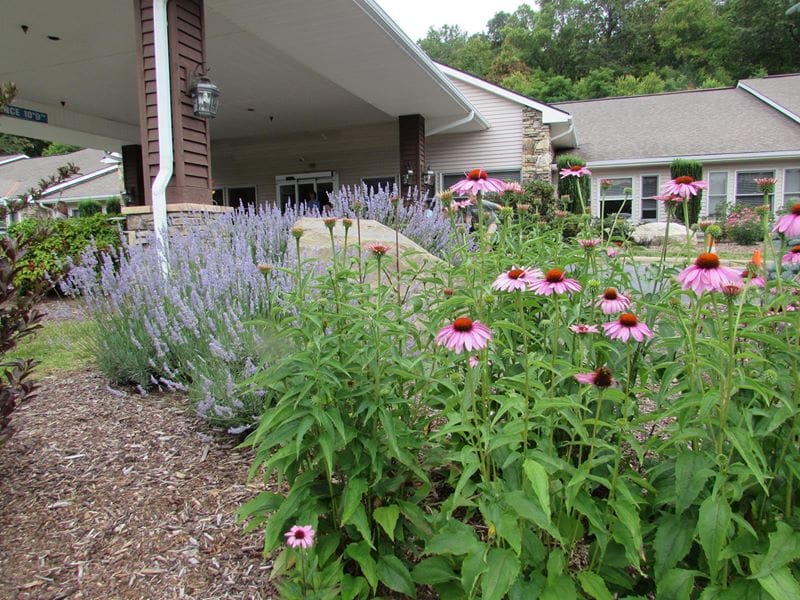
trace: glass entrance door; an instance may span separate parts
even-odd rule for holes
[[[277,199],[282,212],[291,207],[296,210],[299,204],[305,204],[307,208],[324,211],[325,207],[330,205],[329,197],[338,186],[338,178],[335,172],[327,171],[323,172],[282,175],[276,177]]]

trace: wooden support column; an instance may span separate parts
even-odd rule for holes
[[[167,189],[167,203],[188,203],[211,204],[210,138],[208,122],[193,115],[192,100],[187,91],[190,79],[205,67],[205,40],[203,0],[170,0],[168,4],[168,19],[174,166],[173,176]],[[136,18],[137,51],[140,127],[144,181],[144,200],[147,205],[152,204],[151,187],[159,169],[159,162],[153,27],[153,0],[133,0]]]
[[[125,191],[128,195],[127,204],[131,206],[139,206],[145,204],[145,195],[144,174],[142,162],[142,145],[126,145],[121,147],[122,153],[122,165]]]
[[[413,170],[414,175],[410,184],[400,183],[401,194],[404,198],[413,187],[419,192],[422,188],[422,175],[425,169],[425,121],[423,116],[418,114],[404,115],[399,117],[399,138],[401,183],[409,169]]]

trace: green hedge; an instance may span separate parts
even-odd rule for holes
[[[41,280],[46,273],[54,280],[60,279],[67,271],[67,260],[70,256],[76,261],[94,238],[100,249],[120,246],[120,232],[118,227],[103,214],[97,214],[92,216],[66,219],[42,219],[36,218],[26,219],[9,227],[9,235],[21,235],[24,240],[31,240],[20,272],[17,276],[17,284],[26,287]]]

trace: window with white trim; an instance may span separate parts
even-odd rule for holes
[[[656,175],[641,176],[641,198],[640,217],[642,221],[656,221],[658,217],[658,202],[655,198],[659,193],[659,177]]]
[[[604,191],[601,186],[599,211],[602,217],[614,217],[618,212],[621,217],[630,218],[632,214],[632,177],[619,177],[617,178],[603,178],[603,180],[611,183]]]
[[[772,170],[766,171],[749,171],[737,172],[736,177],[736,204],[754,207],[759,206],[763,204],[763,194],[759,189],[755,179],[762,178],[774,178],[776,173]],[[770,194],[770,205],[772,208],[774,201],[774,194]]]
[[[709,172],[709,185],[707,197],[707,213],[709,217],[714,217],[724,212],[727,207],[728,201],[727,195],[728,183],[728,171]]]
[[[800,202],[800,169],[785,169],[784,173],[783,192],[783,208],[788,210],[795,204]]]

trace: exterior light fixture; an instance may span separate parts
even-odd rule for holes
[[[220,91],[216,84],[209,78],[205,75],[200,75],[192,78],[189,86],[188,93],[192,98],[194,115],[200,118],[211,119],[215,117],[217,113]]]
[[[422,183],[427,186],[433,186],[435,183],[435,173],[429,166],[428,169],[423,173],[422,178]]]
[[[411,166],[407,166],[405,171],[402,175],[402,183],[405,185],[410,185],[415,183],[415,172]]]

